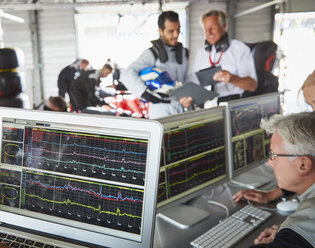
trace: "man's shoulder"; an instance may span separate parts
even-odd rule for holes
[[[245,50],[250,51],[249,45],[248,47],[244,42],[243,42],[239,40],[233,39],[230,42],[230,47],[236,49],[241,50]]]

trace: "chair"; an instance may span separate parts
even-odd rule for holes
[[[246,43],[250,48],[253,55],[256,71],[258,84],[257,88],[255,92],[245,91],[242,97],[246,97],[258,95],[273,92],[277,92],[279,84],[278,78],[271,73],[276,59],[277,44],[272,41],[263,41],[255,43]]]

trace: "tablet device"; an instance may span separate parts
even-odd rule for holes
[[[217,81],[213,80],[213,77],[216,72],[222,70],[221,66],[215,66],[217,67],[212,66],[214,67],[209,67],[201,70],[197,72],[196,73],[197,78],[199,79],[200,85],[204,87],[206,86],[213,85],[220,81]]]
[[[208,100],[211,100],[220,94],[205,89],[201,86],[191,82],[189,82],[178,88],[174,90],[170,93],[170,96],[173,96],[179,99],[179,98],[184,97],[192,97],[193,99],[193,103],[197,105],[201,105],[202,104]]]

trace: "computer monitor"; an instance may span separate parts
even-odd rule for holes
[[[197,110],[188,112],[181,114],[159,119],[157,120],[164,126],[164,134],[162,151],[158,197],[158,211],[183,203],[207,191],[211,188],[228,180],[228,173],[226,160],[225,131],[224,127],[225,123],[225,107],[214,107],[216,108]]]
[[[274,114],[279,114],[281,110],[280,105],[280,93],[272,93],[268,94],[240,99],[222,103],[220,104],[226,106],[226,124],[228,155],[230,170],[230,178],[234,178],[248,170],[263,164],[267,161],[270,142],[270,138],[260,127],[261,118],[268,117]]]
[[[160,123],[153,121],[128,118],[29,110],[6,108],[0,108],[0,146],[1,150],[0,181],[1,202],[0,207],[0,223],[34,230],[84,243],[84,247],[104,246],[109,247],[152,247],[154,230],[157,190],[163,129]]]

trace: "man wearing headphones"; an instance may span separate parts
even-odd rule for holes
[[[200,84],[200,82],[195,73],[206,68],[213,69],[217,69],[213,76],[213,80],[217,83],[205,87],[214,91],[219,94],[218,98],[218,102],[232,100],[240,98],[244,90],[251,91],[255,91],[257,84],[257,79],[253,57],[248,46],[242,42],[237,40],[230,40],[226,31],[227,29],[227,18],[225,12],[218,10],[211,10],[201,16],[206,40],[205,41],[205,47],[200,49],[197,53],[193,66],[192,65],[191,81]],[[221,66],[222,67],[218,70],[217,66]]]

